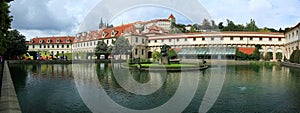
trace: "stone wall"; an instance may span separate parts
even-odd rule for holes
[[[0,113],[21,113],[21,111],[19,103],[15,90],[12,80],[9,68],[8,67],[7,62],[5,62],[4,65],[3,72],[2,85],[1,89],[0,106]]]

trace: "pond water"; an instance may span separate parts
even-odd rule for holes
[[[213,66],[204,71],[172,72],[152,72],[128,71],[120,69],[118,72],[114,70],[116,66],[112,64],[85,64],[63,65],[54,64],[26,65],[17,65],[11,64],[10,68],[17,95],[19,100],[22,112],[26,113],[65,112],[75,113],[90,112],[96,112],[104,106],[107,102],[103,100],[106,96],[102,94],[107,94],[109,98],[114,102],[129,109],[144,110],[155,108],[163,105],[172,99],[180,88],[183,77],[190,81],[187,86],[186,95],[190,94],[189,89],[195,88],[191,85],[196,84],[196,89],[191,101],[185,108],[183,112],[199,112],[199,109],[212,77],[217,75],[212,74],[215,70],[225,69],[224,67]],[[211,108],[208,112],[300,112],[300,70],[293,68],[271,66],[255,65],[227,65],[225,77],[221,92]],[[167,112],[170,110],[182,107],[175,103],[173,107],[165,108],[162,112]],[[136,86],[139,84],[146,84],[152,86],[147,88],[143,89],[143,85]],[[185,93],[181,93],[182,98],[185,98]],[[137,94],[138,91],[144,91],[143,93]],[[136,81],[129,81],[131,77]],[[109,110],[114,108],[105,108]]]

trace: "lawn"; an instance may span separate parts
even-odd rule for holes
[[[190,67],[197,67],[197,65],[193,64],[173,64],[167,65],[153,64],[141,64],[142,68],[147,68],[152,67],[156,68],[160,67],[171,68],[176,68],[187,67],[185,68]],[[129,66],[131,67],[137,67],[138,64],[133,64],[131,65]]]

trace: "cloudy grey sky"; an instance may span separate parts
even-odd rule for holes
[[[18,30],[29,39],[38,36],[38,37],[64,35],[75,35],[81,23],[89,12],[102,0],[16,0],[11,3],[11,14],[13,17],[12,28]],[[244,24],[251,19],[255,19],[259,27],[273,27],[277,29],[294,26],[300,21],[299,8],[300,10],[300,0],[198,0],[201,5],[207,10],[214,20],[218,22],[228,19],[233,20],[235,23]],[[168,17],[170,13],[174,13],[180,23],[191,23],[181,15],[173,11],[159,8],[148,7],[146,8],[137,8],[133,11],[123,12],[116,19],[112,20],[113,25],[141,20],[142,21],[151,19]],[[140,16],[142,15],[149,15],[147,16]],[[99,16],[94,18],[100,18]],[[109,21],[108,19],[103,21]]]

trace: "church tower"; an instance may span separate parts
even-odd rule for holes
[[[102,17],[99,24],[99,29],[101,29],[105,27],[106,26],[105,23],[103,23]]]
[[[168,19],[171,23],[176,23],[176,20],[172,13],[171,13]]]

